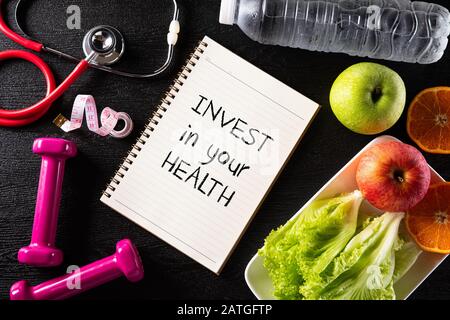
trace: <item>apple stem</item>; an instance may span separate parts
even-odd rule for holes
[[[403,183],[405,181],[404,179],[404,175],[402,171],[400,170],[395,170],[393,173],[394,179],[398,181],[399,183]]]

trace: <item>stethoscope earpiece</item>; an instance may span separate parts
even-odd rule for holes
[[[123,35],[115,28],[110,26],[102,25],[93,28],[85,35],[82,46],[85,56],[90,59],[90,62],[102,66],[108,66],[117,62],[122,56],[125,50],[125,45]]]

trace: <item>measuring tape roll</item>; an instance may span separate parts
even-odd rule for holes
[[[54,120],[54,123],[64,131],[67,132],[73,131],[78,129],[82,126],[83,116],[86,113],[86,121],[89,130],[103,137],[109,135],[115,138],[126,138],[132,131],[134,126],[131,118],[127,113],[121,112],[117,112],[112,109],[107,107],[102,110],[100,117],[101,127],[99,127],[97,107],[93,96],[89,95],[79,95],[75,98],[70,121],[61,114]],[[118,131],[114,129],[120,119],[125,123],[124,128]]]

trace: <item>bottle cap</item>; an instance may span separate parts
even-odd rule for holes
[[[234,24],[236,8],[236,0],[222,0],[221,3],[220,13],[219,22],[222,24],[232,25]]]

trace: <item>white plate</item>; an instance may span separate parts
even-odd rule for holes
[[[364,148],[328,182],[292,217],[292,219],[299,215],[314,200],[332,197],[339,193],[346,192],[351,192],[357,189],[357,185],[355,177],[358,160],[362,153],[371,146],[382,141],[397,141],[399,140],[391,136],[383,136],[375,139]],[[447,256],[445,255],[422,252],[416,262],[404,277],[394,285],[397,299],[402,300],[408,298],[414,291],[434,270]],[[263,259],[256,254],[247,265],[245,272],[245,277],[247,284],[253,293],[258,299],[267,300],[272,300],[276,298],[273,295],[273,286],[266,270],[263,266]],[[432,183],[440,182],[445,180],[430,166],[432,175]],[[368,206],[366,201],[362,209],[363,211],[369,209],[373,211],[375,209]]]

